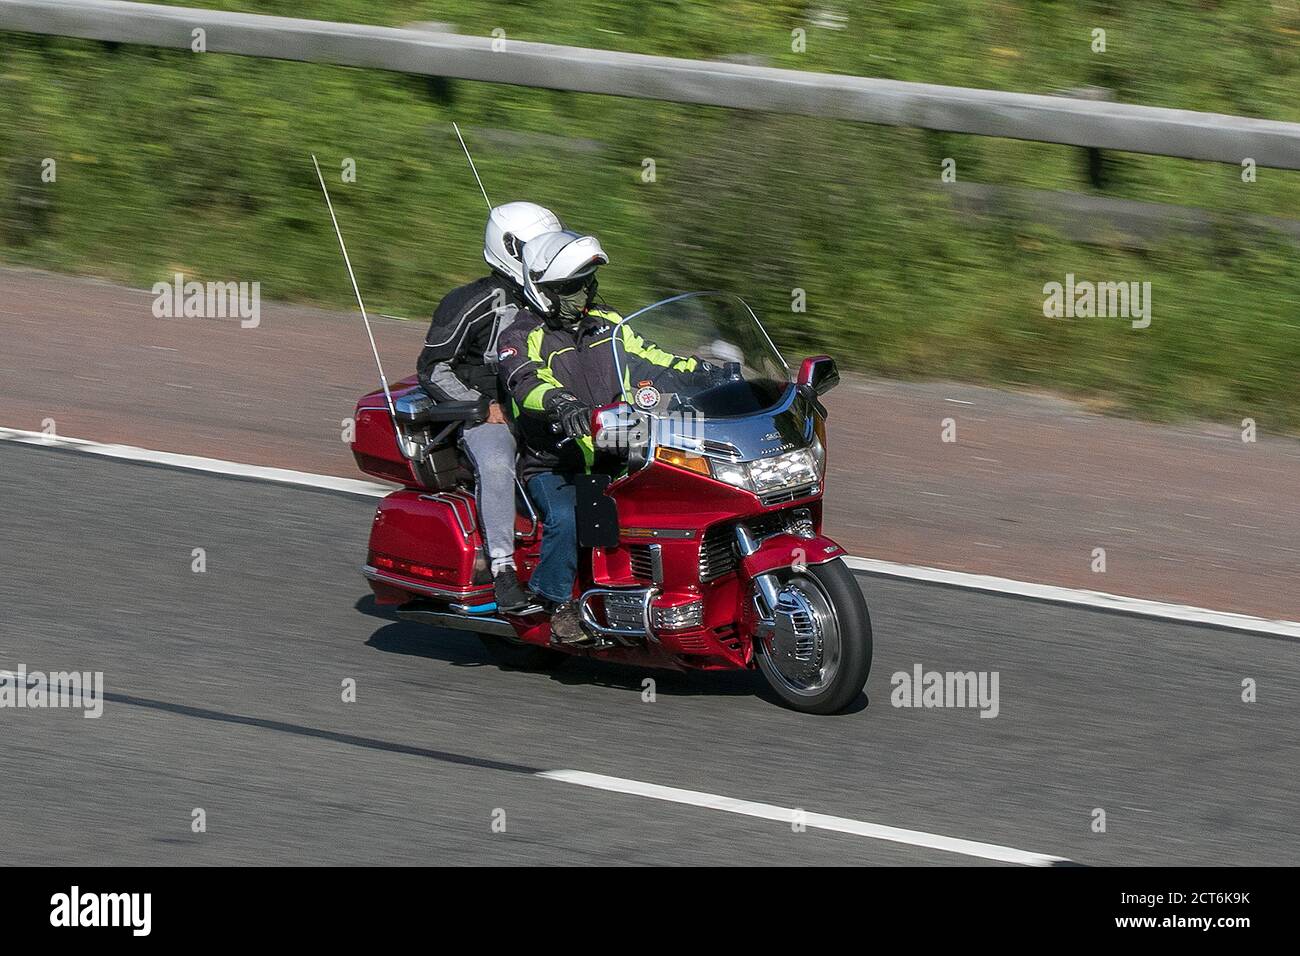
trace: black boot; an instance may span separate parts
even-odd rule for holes
[[[533,604],[518,581],[515,568],[507,566],[494,575],[494,593],[498,610],[504,613],[517,613],[525,609]]]

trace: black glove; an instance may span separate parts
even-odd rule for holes
[[[696,367],[687,376],[689,383],[692,387],[702,389],[727,380],[729,376],[726,370],[703,360],[697,360]]]
[[[556,390],[548,393],[546,405],[547,410],[568,438],[575,439],[590,435],[593,409],[580,401],[570,393]]]

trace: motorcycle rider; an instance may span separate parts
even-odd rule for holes
[[[490,401],[487,420],[464,429],[461,444],[475,472],[479,516],[491,564],[496,604],[505,612],[522,610],[533,603],[517,580],[514,558],[516,443],[501,403],[506,399],[497,377],[498,345],[503,333],[524,314],[522,248],[527,241],[562,229],[559,219],[546,208],[527,202],[511,202],[491,209],[485,230],[484,257],[491,269],[491,274],[448,292],[436,308],[417,366],[419,383],[435,401],[479,401],[485,397]]]
[[[591,471],[595,456],[590,424],[594,408],[619,400],[623,393],[609,340],[617,334],[629,359],[684,373],[713,374],[717,370],[700,360],[672,355],[643,340],[613,309],[593,306],[597,289],[596,270],[610,261],[596,237],[565,230],[544,234],[526,243],[523,254],[524,290],[530,311],[516,320],[500,339],[499,375],[514,401],[516,427],[522,446],[520,474],[542,514],[544,529],[540,560],[528,584],[551,614],[552,639],[559,643],[583,643],[586,639],[573,597],[578,558],[574,476]]]

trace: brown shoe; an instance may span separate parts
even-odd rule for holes
[[[573,645],[586,643],[590,639],[581,622],[575,603],[571,601],[556,606],[551,615],[551,641],[556,644]]]

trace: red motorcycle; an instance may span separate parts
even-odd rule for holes
[[[598,473],[579,483],[578,521],[581,555],[575,596],[590,641],[578,647],[551,645],[548,618],[541,613],[498,614],[478,522],[473,478],[456,445],[460,429],[481,419],[486,410],[475,403],[434,403],[411,377],[390,390],[369,393],[358,402],[353,450],[362,472],[403,485],[381,501],[374,518],[364,572],[379,603],[398,605],[402,618],[478,633],[496,660],[510,667],[547,668],[574,654],[647,666],[702,670],[759,669],[776,694],[794,710],[824,714],[842,710],[861,694],[873,657],[869,612],[855,578],[841,559],[843,549],[821,533],[826,450],[825,409],[818,398],[839,381],[835,362],[824,356],[806,359],[794,376],[749,306],[736,296],[719,293],[691,293],[661,301],[628,317],[622,324],[671,354],[704,360],[717,374],[688,376],[626,356],[619,326],[609,341],[624,393],[592,415]],[[517,483],[516,565],[525,584],[538,561],[544,528],[521,483]]]

